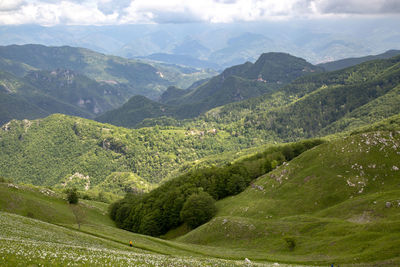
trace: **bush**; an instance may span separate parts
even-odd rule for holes
[[[79,199],[77,189],[75,188],[71,188],[73,189],[69,189],[66,191],[67,195],[67,200],[69,204],[77,204]]]
[[[296,246],[296,242],[294,238],[292,237],[285,237],[284,239],[286,242],[286,244],[289,250],[292,251],[294,250]]]
[[[189,227],[194,228],[208,221],[215,215],[216,211],[215,201],[208,193],[204,192],[196,193],[189,196],[184,205],[180,213],[181,218]]]

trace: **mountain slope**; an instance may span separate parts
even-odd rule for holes
[[[218,64],[208,61],[195,58],[189,55],[172,54],[164,53],[156,53],[146,56],[142,57],[138,57],[141,58],[158,61],[171,64],[175,64],[192,67],[197,68],[211,68],[217,70],[221,67]]]
[[[274,91],[278,88],[299,77],[315,72],[321,72],[320,68],[314,66],[303,59],[282,53],[268,53],[262,55],[254,64],[249,62],[229,68],[219,75],[200,85],[196,88],[186,91],[182,91],[172,88],[164,93],[161,97],[162,103],[166,105],[162,108],[170,112],[161,113],[159,110],[161,105],[153,104],[155,110],[150,112],[147,106],[144,112],[150,116],[149,118],[156,118],[162,116],[169,116],[180,119],[196,117],[212,108],[234,102],[254,97]],[[135,108],[130,111],[125,105],[124,110],[111,111],[106,117],[99,117],[100,121],[127,127],[134,127],[138,122],[136,118],[144,118],[141,111]],[[115,117],[111,114],[118,114],[124,117]],[[123,113],[131,115],[125,117]]]
[[[0,108],[0,124],[3,124],[13,119],[34,119],[47,116],[49,114],[58,112],[73,115],[87,117],[91,117],[93,113],[86,111],[79,106],[64,102],[58,98],[54,97],[43,92],[43,88],[40,89],[34,86],[26,80],[15,76],[9,73],[0,71],[0,101],[3,103]]]
[[[209,82],[186,94],[179,99],[174,101],[174,104],[193,103],[203,102],[206,103],[209,99],[214,98],[217,103],[213,104],[214,107],[228,103],[233,102],[262,94],[288,83],[300,77],[310,73],[322,71],[318,68],[302,59],[283,53],[266,53],[261,55],[254,64],[249,62],[226,69],[219,75],[210,80]],[[238,93],[238,88],[247,88],[243,90],[251,93],[245,96],[239,97],[240,89]],[[238,77],[243,79],[236,79],[236,81],[245,81],[249,84],[238,84],[229,79],[235,79],[232,77]],[[227,88],[232,87],[235,86],[237,87],[232,89],[226,97]],[[257,87],[263,88],[263,90],[257,89]],[[220,91],[226,91],[220,94]]]
[[[82,48],[78,48],[66,46],[58,47],[48,47],[40,45],[11,45],[9,46],[0,46],[0,58],[15,62],[19,64],[25,64],[37,69],[43,70],[68,69],[87,76],[92,79],[98,81],[104,81],[114,84],[117,88],[120,84],[129,86],[128,97],[138,94],[145,95],[152,98],[156,98],[161,92],[171,85],[186,87],[195,81],[213,75],[206,72],[197,71],[188,73],[182,73],[180,69],[173,66],[151,63],[151,64],[136,60],[130,60],[119,57],[106,55]],[[18,70],[18,75],[22,72]]]
[[[93,116],[119,106],[123,104],[124,99],[126,99],[128,94],[128,88],[118,87],[102,82],[97,82],[83,75],[70,70],[61,69],[50,71],[30,71],[23,79],[38,89],[36,90],[39,92],[84,110]],[[28,94],[32,92],[20,92],[23,94]]]
[[[32,119],[42,117],[49,115],[49,113],[42,109],[36,106],[31,104],[21,97],[15,95],[11,95],[0,91],[0,126],[7,122],[13,119],[20,119],[18,120],[27,119]]]
[[[339,265],[353,263],[366,266],[370,263],[395,265],[399,263],[398,250],[400,239],[398,228],[400,217],[398,198],[400,191],[398,185],[400,154],[400,135],[396,132],[382,132],[362,133],[327,143],[305,152],[294,160],[259,178],[245,191],[238,195],[217,202],[218,212],[213,220],[178,239],[178,241],[234,249],[243,249],[263,251],[265,257],[288,261],[318,264],[334,263]],[[250,259],[260,259],[260,255],[248,254]]]
[[[176,112],[176,108],[153,101],[143,96],[138,96],[131,97],[124,105],[117,109],[109,111],[97,117],[96,116],[96,121],[107,123],[112,122],[113,125],[119,126],[130,127],[134,127],[145,119],[150,118],[166,116],[173,116]]]
[[[384,53],[381,54],[362,57],[356,58],[348,58],[331,62],[323,63],[316,65],[323,68],[327,71],[333,71],[346,68],[349,67],[368,61],[379,59],[387,59],[396,56],[400,54],[400,50],[389,50]]]
[[[396,88],[400,82],[400,56],[391,59],[370,61],[353,67],[338,71],[313,75],[299,78],[286,86],[274,92],[255,98],[236,103],[232,103],[209,111],[203,117],[193,120],[192,124],[198,124],[203,121],[210,125],[220,125],[221,129],[228,127],[236,131],[238,135],[250,134],[262,136],[263,132],[267,131],[271,134],[278,136],[287,141],[333,133],[341,131],[341,128],[333,128],[329,131],[323,129],[328,127],[345,116],[350,116],[353,111],[386,94],[396,95]],[[381,105],[375,109],[387,110],[381,113],[379,117],[383,118],[396,114],[397,103],[390,102],[391,104],[380,101],[375,103]],[[365,117],[364,123],[374,122]]]

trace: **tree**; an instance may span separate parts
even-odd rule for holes
[[[180,214],[182,221],[186,223],[189,227],[194,228],[208,221],[215,215],[216,211],[215,201],[208,193],[204,192],[195,193],[190,195],[184,204]]]
[[[71,188],[73,189],[69,189],[66,191],[67,195],[67,200],[69,204],[77,204],[79,199],[78,195],[77,190],[76,188]]]
[[[78,224],[78,228],[79,230],[81,225],[84,221],[86,216],[85,212],[80,205],[72,205],[70,206],[75,217],[76,223]]]

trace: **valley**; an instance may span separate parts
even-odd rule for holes
[[[301,58],[284,53],[263,53],[254,63],[248,62],[230,67],[221,72],[109,56],[82,48],[29,45],[0,47],[0,262],[2,266],[38,265],[121,266],[323,266],[334,264],[344,266],[399,266],[400,174],[400,57],[395,50],[384,56],[350,59],[325,65],[314,65]],[[67,203],[68,189],[77,189],[79,198],[78,204]]]

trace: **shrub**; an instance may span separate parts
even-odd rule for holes
[[[215,215],[216,211],[215,201],[208,193],[204,192],[196,193],[189,196],[189,197],[184,204],[180,214],[182,221],[186,223],[189,227],[194,228],[208,221]]]
[[[75,188],[71,188],[73,189],[69,189],[66,191],[67,195],[67,200],[69,204],[77,204],[79,199],[77,189]]]
[[[292,237],[285,237],[284,239],[286,242],[286,244],[289,250],[292,251],[294,250],[296,246],[296,242],[294,238]]]

